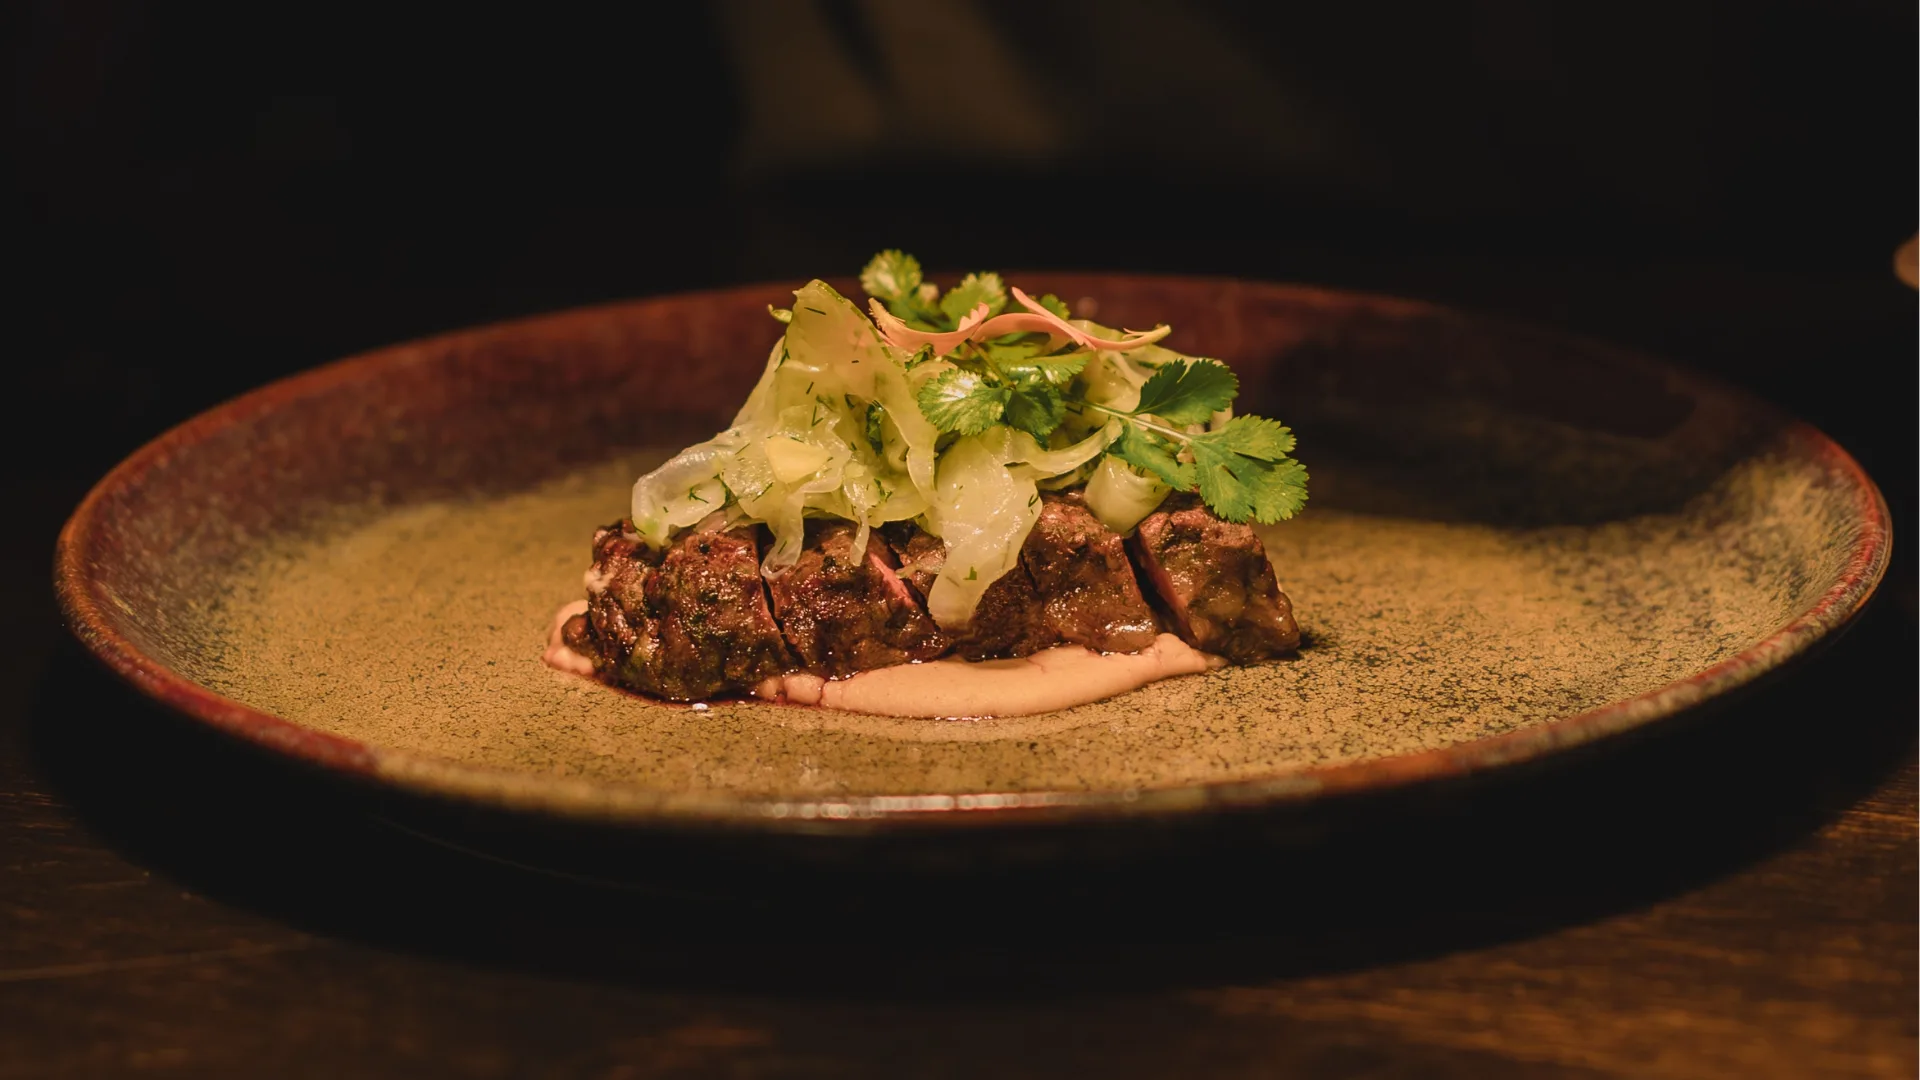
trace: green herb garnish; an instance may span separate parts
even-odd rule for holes
[[[923,382],[916,397],[924,416],[941,432],[956,436],[978,435],[1000,423],[1030,434],[1044,446],[1070,413],[1098,422],[1118,421],[1122,427],[1106,453],[1178,490],[1196,492],[1212,511],[1228,521],[1270,523],[1293,517],[1306,503],[1308,472],[1290,456],[1296,442],[1288,427],[1258,416],[1236,416],[1217,426],[1213,418],[1229,412],[1240,388],[1234,372],[1217,360],[1156,353],[1157,359],[1120,360],[1146,376],[1136,407],[1124,410],[1087,400],[1083,374],[1096,357],[1111,357],[1067,343],[1049,350],[1052,336],[1037,332],[1015,332],[983,340],[968,339],[942,359],[954,366]],[[873,257],[861,275],[862,287],[914,330],[951,334],[977,305],[987,303],[990,317],[1007,309],[1007,288],[997,273],[972,273],[943,295],[924,279],[917,259],[892,249]],[[1070,318],[1068,306],[1050,293],[1037,299],[1041,307],[1062,319]],[[935,358],[924,346],[906,360],[909,371]]]
[[[941,372],[920,388],[917,399],[923,413],[939,430],[964,435],[980,434],[1000,421],[1011,395],[1010,389],[998,383],[991,375],[961,368]]]

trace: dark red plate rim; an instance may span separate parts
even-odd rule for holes
[[[1768,637],[1723,662],[1665,686],[1585,712],[1495,736],[1424,752],[1296,771],[1270,777],[1136,790],[936,793],[800,801],[661,791],[606,782],[574,780],[474,766],[342,738],[299,725],[212,692],[145,654],[119,632],[97,597],[89,573],[98,516],[110,493],[140,484],[147,471],[220,430],[299,398],[367,378],[380,368],[422,348],[497,331],[500,323],[364,353],[271,383],[192,418],[138,449],[97,483],[64,526],[57,543],[54,576],[57,596],[71,631],[109,668],[150,698],[221,731],[337,775],[432,796],[566,818],[636,826],[725,828],[783,832],[838,833],[920,826],[1054,824],[1142,816],[1180,815],[1288,804],[1442,780],[1537,759],[1660,720],[1747,684],[1802,654],[1849,622],[1869,601],[1889,565],[1891,519],[1882,494],[1857,461],[1829,437],[1806,423],[1795,423],[1786,434],[1799,450],[1833,470],[1854,492],[1857,532],[1844,569],[1817,601]],[[760,285],[588,307],[520,321],[593,320],[612,308],[708,295],[768,293],[776,286]],[[1433,310],[1429,305],[1383,297],[1337,294],[1396,308]],[[1327,293],[1333,291],[1288,286],[1289,291]]]

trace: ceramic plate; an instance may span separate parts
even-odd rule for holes
[[[1414,784],[1546,755],[1669,717],[1793,659],[1855,615],[1880,580],[1889,554],[1888,512],[1861,468],[1824,435],[1734,390],[1628,352],[1401,301],[1275,285],[1159,277],[1022,275],[1108,325],[1174,324],[1173,347],[1229,360],[1243,380],[1243,407],[1291,423],[1313,476],[1311,508],[1265,537],[1308,640],[1296,659],[1169,680],[1106,702],[1039,716],[967,721],[903,720],[745,702],[690,708],[653,703],[547,669],[539,657],[552,613],[580,595],[592,529],[624,514],[631,482],[651,461],[727,425],[779,330],[764,310],[789,290],[759,287],[674,296],[534,318],[386,349],[286,379],[197,417],[140,450],[101,481],[68,523],[58,547],[57,588],[73,629],[109,666],[148,694],[211,726],[337,773],[493,808],[656,828],[866,832],[1190,815]]]

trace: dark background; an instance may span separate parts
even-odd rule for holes
[[[582,302],[735,282],[849,272],[879,246],[906,246],[932,266],[1114,268],[1308,279],[1500,304],[1475,280],[1499,267],[1528,291],[1506,305],[1579,326],[1615,324],[1622,306],[1680,314],[1674,291],[1716,284],[1672,344],[1683,359],[1740,369],[1742,305],[1791,303],[1838,339],[1808,340],[1792,371],[1753,376],[1799,404],[1812,385],[1886,357],[1911,370],[1910,338],[1875,337],[1913,314],[1887,272],[1893,248],[1915,229],[1915,6],[1902,0],[1845,0],[1819,5],[1441,3],[1324,5],[995,0],[924,5],[843,1],[642,5],[590,16],[528,5],[450,15],[394,6],[44,3],[9,5],[13,234],[38,353],[145,432],[227,393],[347,352],[434,330]]]
[[[1915,485],[1915,306],[1889,269],[1893,249],[1916,229],[1915,5],[1899,0],[1797,5],[1699,3],[1161,4],[1137,0],[802,0],[630,5],[590,15],[532,5],[452,12],[376,5],[104,4],[45,1],[8,6],[3,30],[12,64],[6,244],[18,269],[12,439],[58,403],[84,402],[85,438],[63,440],[56,474],[31,475],[33,535],[19,554],[37,564],[87,483],[144,440],[221,398],[330,358],[434,331],[598,300],[748,281],[849,273],[880,246],[905,246],[931,267],[1184,271],[1306,281],[1414,295],[1529,319],[1650,349],[1756,388],[1833,433],[1878,476],[1906,533]]]
[[[1616,1075],[1912,1073],[1912,957],[1912,789],[1916,304],[1890,260],[1916,227],[1916,7],[1908,0],[1787,5],[1698,3],[1161,4],[1130,0],[805,0],[627,5],[588,16],[530,4],[495,12],[363,6],[39,2],[0,9],[10,96],[0,221],[14,274],[4,375],[10,502],[0,675],[0,916],[0,982],[26,972],[0,1029],[0,1072],[245,1074],[275,1053],[297,1054],[314,1075],[349,1075],[381,1052],[419,1074],[516,1075],[529,1046],[548,1046],[560,1074],[645,1053],[692,1060],[904,1044],[987,1067],[1015,1049],[1057,1076],[1094,1061],[1114,1072],[1264,1060],[1390,1075],[1527,1075],[1544,1061]],[[1827,658],[1722,721],[1577,775],[1525,782],[1434,829],[1467,845],[1406,837],[1377,865],[1324,855],[1315,872],[1358,883],[1303,902],[1320,937],[1233,938],[1271,912],[1268,895],[1244,890],[1225,914],[1131,881],[1132,907],[1076,898],[1108,914],[1037,966],[1029,952],[947,952],[903,974],[892,953],[795,945],[775,908],[556,893],[338,815],[315,793],[177,729],[99,675],[59,628],[47,576],[55,532],[91,483],[139,444],[211,404],[300,368],[409,337],[573,304],[746,281],[850,273],[881,246],[905,246],[932,267],[1166,270],[1304,281],[1423,297],[1638,346],[1753,388],[1831,432],[1873,472],[1895,508],[1896,564],[1881,607]],[[1549,1012],[1594,1008],[1595,1025],[1465,1048],[1487,1002],[1506,1016],[1528,986]],[[1200,1017],[1193,993],[1266,979],[1277,987]],[[1108,950],[1145,924],[1169,937],[1159,950]],[[667,1032],[664,1043],[603,1041],[624,1023]],[[751,945],[729,945],[732,918],[763,927]],[[777,1032],[772,1049],[738,1041],[743,1025]],[[1017,1020],[993,1011],[1015,984]]]

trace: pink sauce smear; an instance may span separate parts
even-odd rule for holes
[[[820,706],[861,713],[918,718],[983,718],[1048,712],[1102,700],[1168,677],[1202,672],[1225,665],[1225,659],[1200,652],[1173,634],[1161,634],[1150,648],[1138,653],[1103,654],[1080,646],[1060,646],[1019,658],[973,662],[954,658],[882,668],[831,681],[803,673],[767,679],[754,689],[755,696],[773,702]],[[592,676],[593,663],[561,643],[561,629],[568,618],[587,609],[585,600],[565,605],[554,618],[544,659],[552,668],[578,675]]]
[[[588,601],[582,599],[563,606],[557,613],[552,623],[547,647],[543,654],[543,661],[556,669],[576,675],[591,676],[594,672],[593,662],[562,643],[562,630],[565,624],[572,616],[585,613],[589,607]]]

